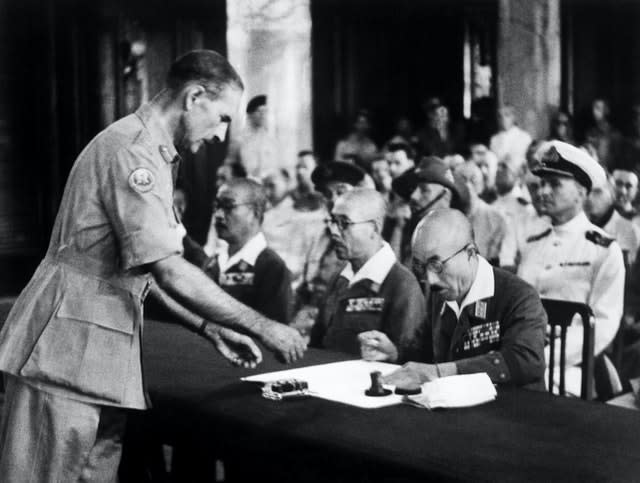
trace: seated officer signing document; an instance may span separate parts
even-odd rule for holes
[[[493,267],[477,253],[469,220],[457,210],[445,209],[429,212],[419,224],[414,234],[413,247],[414,271],[424,277],[431,287],[430,296],[427,302],[427,316],[422,333],[411,353],[412,359],[419,362],[410,362],[384,378],[386,383],[401,386],[415,386],[442,376],[486,372],[494,383],[502,383],[544,390],[544,337],[547,318],[539,297],[532,287],[509,272]],[[388,353],[390,344],[382,334],[376,334],[377,340],[362,354],[376,354],[376,350]],[[371,345],[371,340],[364,340],[363,345]]]
[[[359,355],[360,349],[358,334],[376,329],[391,341],[391,350],[378,360],[403,361],[405,348],[409,346],[424,315],[424,298],[414,275],[397,261],[393,252],[381,235],[386,209],[386,203],[380,194],[370,189],[355,189],[338,198],[331,212],[331,217],[328,221],[332,239],[339,258],[348,261],[341,270],[329,283],[324,302],[320,307],[318,318],[311,332],[311,344],[317,346]]]

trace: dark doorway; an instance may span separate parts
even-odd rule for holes
[[[424,123],[423,102],[428,97],[437,96],[448,106],[453,120],[460,122],[463,118],[463,97],[465,88],[463,70],[463,50],[466,32],[471,28],[480,29],[483,49],[495,52],[495,37],[497,22],[497,0],[457,1],[364,0],[323,0],[311,2],[312,26],[314,137],[316,149],[325,160],[331,157],[336,140],[345,135],[353,116],[362,107],[373,113],[373,138],[379,144],[388,139],[392,132],[394,121],[398,115],[408,115],[416,128]],[[489,60],[495,68],[495,54]]]

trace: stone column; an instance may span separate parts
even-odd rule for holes
[[[241,76],[245,84],[243,111],[247,101],[256,95],[267,94],[271,116],[269,127],[279,144],[281,156],[281,166],[290,169],[295,165],[297,151],[312,147],[311,76],[311,24],[309,0],[245,0],[227,2],[228,29],[227,34],[228,57]],[[234,124],[232,135],[237,135],[244,125],[244,121]]]
[[[546,137],[548,133],[550,116],[558,109],[560,103],[561,83],[560,0],[500,0],[499,7],[498,48],[498,105],[509,104],[515,106],[519,119],[519,125],[531,134],[534,139]]]

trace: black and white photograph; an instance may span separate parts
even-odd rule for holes
[[[640,482],[640,0],[0,0],[0,483],[205,483]]]

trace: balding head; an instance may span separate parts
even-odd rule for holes
[[[423,218],[415,229],[412,241],[412,249],[414,264],[414,271],[419,278],[428,282],[432,290],[438,293],[446,300],[456,300],[460,302],[468,292],[475,277],[478,262],[472,227],[466,216],[460,211],[453,209],[438,209],[430,212]]]
[[[331,217],[333,221],[329,226],[332,238],[338,257],[350,261],[354,269],[358,268],[374,255],[383,245],[382,228],[386,211],[386,203],[380,194],[372,189],[357,188],[340,196],[336,201],[331,211]]]
[[[386,202],[379,192],[373,189],[365,188],[357,188],[352,191],[346,193],[339,197],[334,206],[332,212],[344,214],[348,215],[351,220],[373,220],[379,231],[381,233],[387,209]]]

